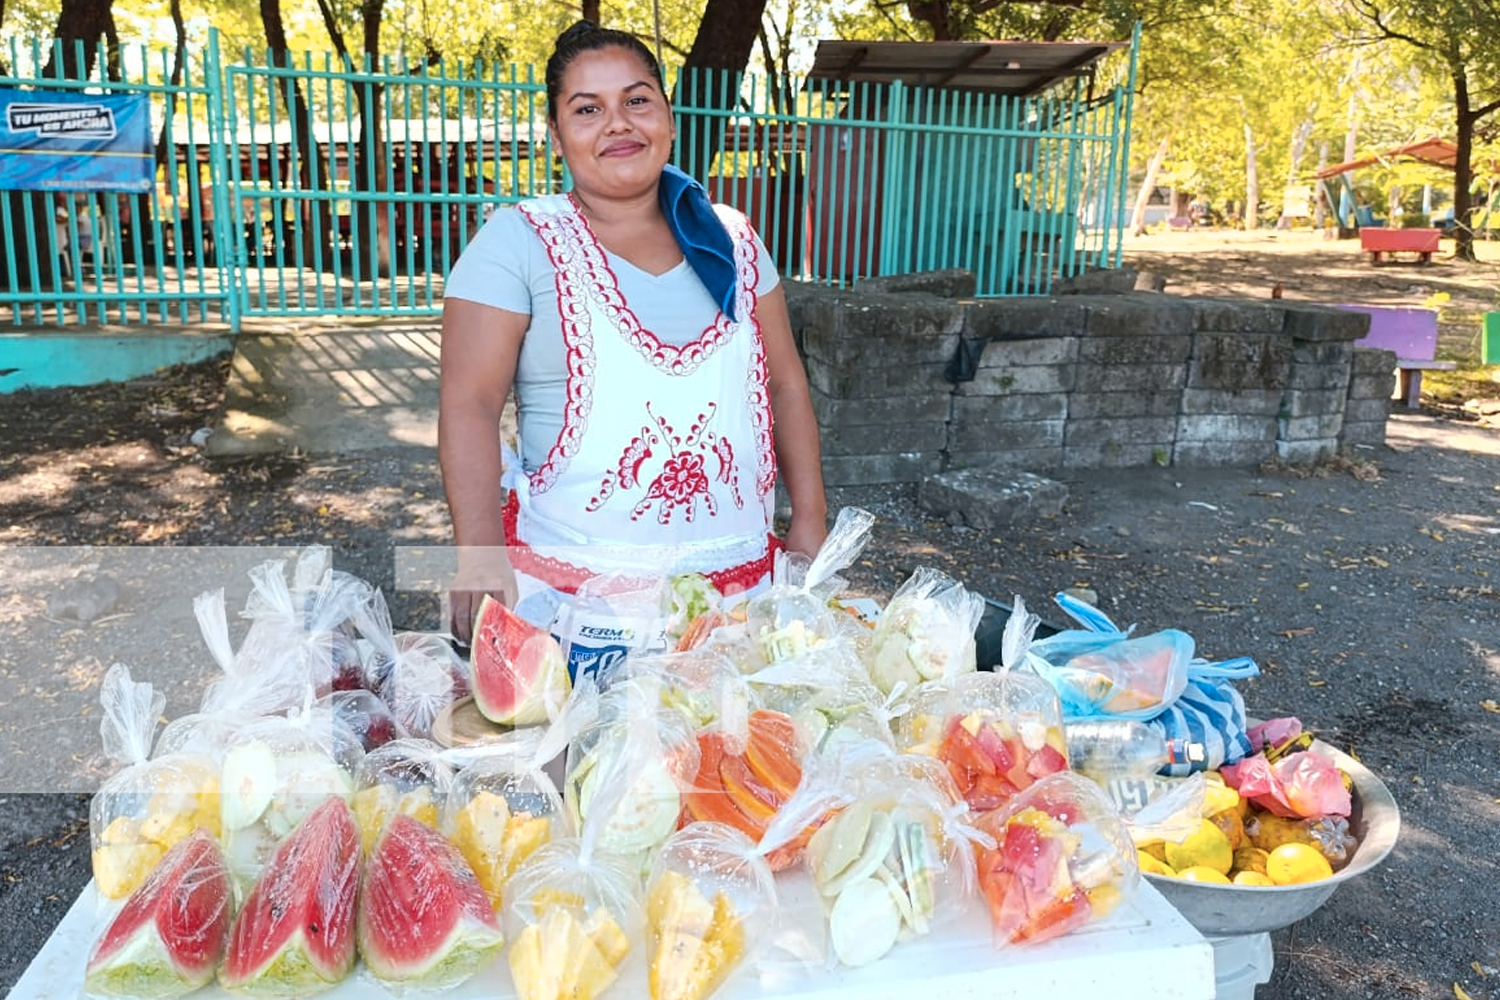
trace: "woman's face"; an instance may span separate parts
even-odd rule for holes
[[[670,156],[675,130],[671,109],[652,72],[638,56],[621,47],[612,46],[579,54],[564,72],[557,104],[557,117],[552,124],[554,141],[573,175],[576,188],[586,196],[623,197],[638,196],[656,184]]]

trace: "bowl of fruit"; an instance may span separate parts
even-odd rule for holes
[[[1343,883],[1377,867],[1396,843],[1400,826],[1399,809],[1390,791],[1374,774],[1350,756],[1318,740],[1309,749],[1331,759],[1352,780],[1352,807],[1344,839],[1354,845],[1341,864],[1330,863],[1321,849],[1317,830],[1311,838],[1286,837],[1284,842],[1265,852],[1263,878],[1199,879],[1154,871],[1143,856],[1143,874],[1200,933],[1210,937],[1257,934],[1288,926],[1316,911]]]

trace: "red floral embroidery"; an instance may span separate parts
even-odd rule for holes
[[[654,456],[653,445],[665,445],[667,451],[660,469],[645,488],[645,494],[631,510],[631,520],[639,520],[655,507],[659,524],[668,524],[679,511],[687,523],[695,522],[700,506],[712,517],[718,514],[718,498],[714,495],[708,469],[708,459],[713,458],[718,463],[712,480],[728,486],[731,500],[737,509],[744,507],[738,479],[738,470],[731,443],[709,427],[718,405],[710,402],[685,432],[680,432],[664,418],[656,414],[648,403],[645,407],[656,428],[646,427],[625,446],[614,469],[605,473],[599,488],[585,507],[590,512],[596,512],[619,491],[637,489],[643,479],[642,468]]]

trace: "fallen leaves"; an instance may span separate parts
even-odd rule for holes
[[[1474,1000],[1456,981],[1453,985],[1453,990],[1457,1000]]]
[[[1500,714],[1500,704],[1490,698],[1479,702],[1479,706],[1485,711],[1494,714]]]
[[[1301,628],[1295,628],[1278,631],[1276,634],[1280,635],[1288,639],[1303,637],[1314,634],[1316,630],[1311,627],[1305,627]]]

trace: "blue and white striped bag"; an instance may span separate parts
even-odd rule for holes
[[[1172,776],[1185,776],[1196,770],[1214,770],[1249,756],[1253,749],[1247,735],[1248,723],[1243,698],[1231,681],[1256,676],[1261,672],[1255,662],[1246,656],[1215,662],[1196,657],[1188,665],[1188,682],[1181,695],[1167,707],[1144,721],[1161,731],[1167,739],[1182,739],[1203,746],[1203,761],[1174,763],[1160,772]],[[1088,630],[1104,634],[1115,633],[1123,640],[1129,636],[1130,630],[1121,630],[1101,610],[1060,592],[1055,599],[1061,608]]]

